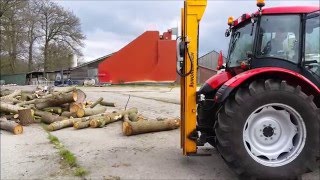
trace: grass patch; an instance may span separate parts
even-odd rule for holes
[[[63,159],[70,167],[74,167],[77,166],[76,158],[73,153],[72,153],[68,150],[64,148],[63,148],[61,149],[60,149],[59,153],[60,155]]]
[[[75,177],[76,176],[80,176],[81,177],[86,175],[87,174],[88,174],[87,170],[81,167],[77,167],[74,172]]]
[[[54,144],[55,148],[56,148],[60,151],[59,152],[60,157],[61,155],[62,163],[68,165],[69,167],[74,169],[74,175],[77,176],[84,176],[89,173],[87,171],[87,170],[77,164],[77,160],[75,155],[64,147],[64,146],[59,140],[56,136],[54,136],[48,132],[48,138],[51,143]]]

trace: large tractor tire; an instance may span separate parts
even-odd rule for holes
[[[242,87],[238,89],[236,93],[228,98],[218,115],[218,120],[215,126],[215,130],[217,138],[217,148],[220,153],[231,169],[232,169],[241,177],[249,177],[255,179],[294,179],[300,177],[301,174],[315,170],[317,167],[317,159],[319,156],[319,136],[320,112],[313,101],[312,96],[308,96],[302,91],[300,86],[294,87],[289,85],[284,81],[269,79],[267,80],[258,80],[253,82],[247,87]]]

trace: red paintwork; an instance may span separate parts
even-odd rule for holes
[[[262,10],[262,14],[297,14],[310,13],[319,10],[320,8],[319,6],[289,6],[285,7],[277,7],[263,8]],[[257,12],[256,12],[257,14],[259,13]]]
[[[213,89],[217,89],[218,88],[223,84],[232,78],[232,74],[229,72],[226,71],[222,72],[214,76],[213,76],[206,81],[206,83],[210,85]]]
[[[292,80],[293,83],[302,83],[310,86],[313,88],[308,90],[312,92],[313,93],[320,93],[320,88],[319,88],[313,83],[310,80],[298,73],[287,69],[275,67],[266,67],[262,68],[258,68],[246,71],[235,76],[229,80],[223,85],[225,85],[232,88],[238,87],[240,85],[245,81],[252,77],[257,77],[255,76],[269,74],[276,75],[280,77],[284,77],[289,80]],[[307,87],[303,87],[301,88],[305,88]]]
[[[282,14],[300,14],[309,13],[320,10],[320,7],[318,6],[284,6],[282,7],[278,7],[262,8],[262,13],[263,15]],[[246,18],[244,19],[243,20],[242,16],[235,20],[233,26],[235,27],[240,24],[246,20],[251,18],[250,14],[246,14]],[[259,14],[258,10],[255,14]]]
[[[100,63],[98,69],[98,73],[99,81],[103,83],[109,83],[114,84],[136,82],[174,82],[176,79],[176,41],[171,39],[171,32],[168,32],[163,35],[163,39],[160,38],[158,31],[147,31],[138,37],[113,55]]]

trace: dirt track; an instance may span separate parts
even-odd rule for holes
[[[208,146],[202,151],[213,154],[211,156],[195,157],[183,157],[180,147],[180,131],[178,130],[146,134],[128,137],[121,135],[121,122],[117,122],[100,129],[92,129],[76,130],[70,128],[52,132],[67,148],[76,155],[80,165],[87,169],[90,173],[85,177],[89,179],[161,179],[236,179],[236,177],[225,164],[216,151],[216,150]],[[25,128],[24,134],[15,136],[1,130],[1,179],[31,179],[38,178],[42,179],[48,177],[53,179],[58,178],[70,179],[75,177],[59,165],[60,157],[57,152],[47,138],[46,133],[41,126],[36,124]],[[92,88],[82,88],[87,94],[89,99],[95,100],[103,96],[105,100],[117,103],[117,107],[106,110],[111,111],[124,108],[127,104],[127,108],[133,107],[137,107],[140,113],[149,118],[156,118],[179,117],[180,113],[179,98],[179,89],[161,86],[149,87],[138,86],[136,87],[114,87]],[[314,173],[303,178],[305,179],[319,179],[319,173]],[[130,94],[130,101],[127,103]]]

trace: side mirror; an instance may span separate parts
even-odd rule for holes
[[[225,68],[223,65],[223,56],[222,51],[220,51],[217,63],[217,70],[220,70]]]

